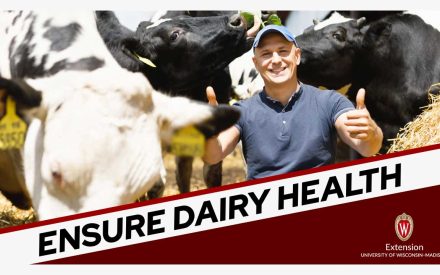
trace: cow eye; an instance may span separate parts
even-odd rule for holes
[[[179,37],[180,33],[179,31],[173,31],[170,36],[170,40],[173,41],[174,41]]]
[[[335,31],[332,35],[333,38],[336,39],[341,42],[345,41],[345,34],[343,32],[337,31],[336,33]]]

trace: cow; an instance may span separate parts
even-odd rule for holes
[[[97,29],[94,12],[48,12],[18,11],[2,13],[0,21],[0,53],[0,89],[15,100],[21,114],[31,122],[26,137],[23,156],[26,188],[39,219],[46,219],[133,202],[151,188],[163,169],[162,144],[169,142],[175,130],[192,124],[208,138],[235,123],[240,113],[231,107],[223,106],[217,108],[182,97],[171,97],[155,91],[143,74],[131,72],[121,67],[107,49]]]
[[[259,91],[264,85],[263,79],[261,77],[255,67],[252,60],[253,54],[253,50],[250,50],[238,58],[233,61],[229,64],[230,76],[231,74],[232,87],[234,95],[237,99],[242,100],[250,97]]]
[[[383,130],[384,136],[384,142],[380,152],[386,153],[390,145],[390,139],[395,138],[400,128],[413,119],[422,112],[420,108],[428,104],[428,97],[427,92],[432,83],[440,82],[440,35],[439,31],[416,15],[407,13],[401,13],[387,16],[366,25],[362,19],[355,20],[345,19],[343,23],[335,21],[321,28],[313,27],[306,29],[303,34],[296,38],[302,52],[301,63],[298,69],[299,78],[306,83],[335,89],[351,83],[347,96],[354,101],[357,90],[362,87],[366,89],[366,103],[373,118]]]
[[[113,12],[107,11],[96,11],[97,25],[101,35],[115,58],[121,66],[135,72],[142,72],[148,79],[154,88],[173,96],[185,96],[195,100],[206,102],[206,96],[205,91],[207,86],[213,86],[216,92],[218,102],[228,104],[231,92],[231,80],[229,74],[225,69],[230,62],[250,49],[260,21],[256,19],[253,27],[248,30],[246,23],[239,15],[231,11],[225,12],[182,12],[176,11],[165,14],[173,18],[155,18],[156,22],[145,21],[140,23],[137,30],[133,32],[121,24]],[[176,180],[180,193],[189,192],[191,178],[193,157],[180,156],[176,158]],[[204,179],[208,187],[221,186],[222,178],[222,162],[217,164],[204,166]]]
[[[298,68],[298,76],[301,81],[305,83],[317,86],[324,86],[330,89],[338,89],[351,82],[353,78],[355,63],[359,60],[358,56],[361,50],[365,29],[364,27],[366,22],[363,18],[356,20],[349,18],[342,17],[339,13],[333,13],[331,17],[326,20],[304,30],[303,34],[296,37],[297,41],[301,50],[301,62]]]
[[[221,81],[213,83],[217,76],[230,62],[250,49],[255,34],[259,27],[254,28],[251,32],[247,30],[246,22],[237,14],[229,16],[216,16],[202,17],[180,16],[175,18],[161,19],[154,23],[148,21],[140,22],[136,32],[131,31],[120,23],[113,12],[107,11],[96,11],[98,29],[109,49],[121,66],[131,71],[144,73],[154,88],[173,96],[185,96],[195,100],[206,101],[205,88],[209,85],[213,85],[219,90],[218,101],[227,103],[229,95],[220,91],[226,90],[220,85],[228,86]],[[148,65],[141,60],[150,60],[155,65]]]

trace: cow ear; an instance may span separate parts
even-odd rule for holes
[[[34,108],[40,106],[42,99],[42,93],[36,90],[25,82],[24,80],[20,79],[7,79],[0,77],[0,89],[4,91],[6,95],[10,96],[22,107],[26,109]]]
[[[190,100],[188,98],[180,97],[170,97],[154,91],[152,95],[153,96],[154,114],[156,116],[162,140],[169,142],[173,133],[179,129],[187,126],[192,125],[199,129],[206,137],[210,137],[232,126],[238,119],[240,115],[238,110],[236,108],[222,105],[215,108],[203,103]]]
[[[148,27],[153,24],[153,22],[147,21],[144,21],[140,22],[138,26],[136,31],[136,35],[140,35],[138,34],[143,31]]]
[[[356,23],[358,28],[361,29],[366,23],[366,18],[364,17],[362,17],[358,19],[357,18]]]
[[[303,34],[309,33],[313,31],[314,30],[314,26],[316,25],[312,25],[310,26],[305,29],[304,28]]]
[[[141,46],[140,40],[134,37],[129,37],[121,40],[121,45],[123,49],[123,51],[130,51],[130,52],[138,50]]]
[[[151,54],[151,52],[148,46],[149,45],[143,45],[137,38],[131,37],[130,38],[126,38],[122,40],[121,45],[122,43],[122,48],[126,55],[130,56],[135,59],[149,66],[154,68],[157,66],[153,63],[152,59],[156,57],[156,55]]]
[[[378,22],[370,26],[369,31],[372,34],[377,37],[381,36],[384,37],[389,37],[391,33],[392,27],[390,23],[386,22]]]

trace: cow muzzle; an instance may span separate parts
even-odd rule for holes
[[[238,14],[233,14],[229,19],[228,25],[233,28],[244,28],[245,26],[245,20]]]

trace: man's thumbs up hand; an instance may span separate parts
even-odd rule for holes
[[[356,98],[356,110],[350,111],[346,113],[347,120],[344,123],[351,138],[359,139],[364,140],[368,140],[374,136],[377,128],[376,124],[371,117],[366,107],[365,102],[365,96],[366,92],[363,88],[358,91]]]
[[[218,106],[218,103],[216,99],[216,95],[214,89],[210,86],[209,85],[206,89],[206,93],[208,101],[208,103],[212,106]]]
[[[365,89],[361,88],[358,92],[356,98],[356,109],[360,110],[362,109],[366,109],[365,102]]]

